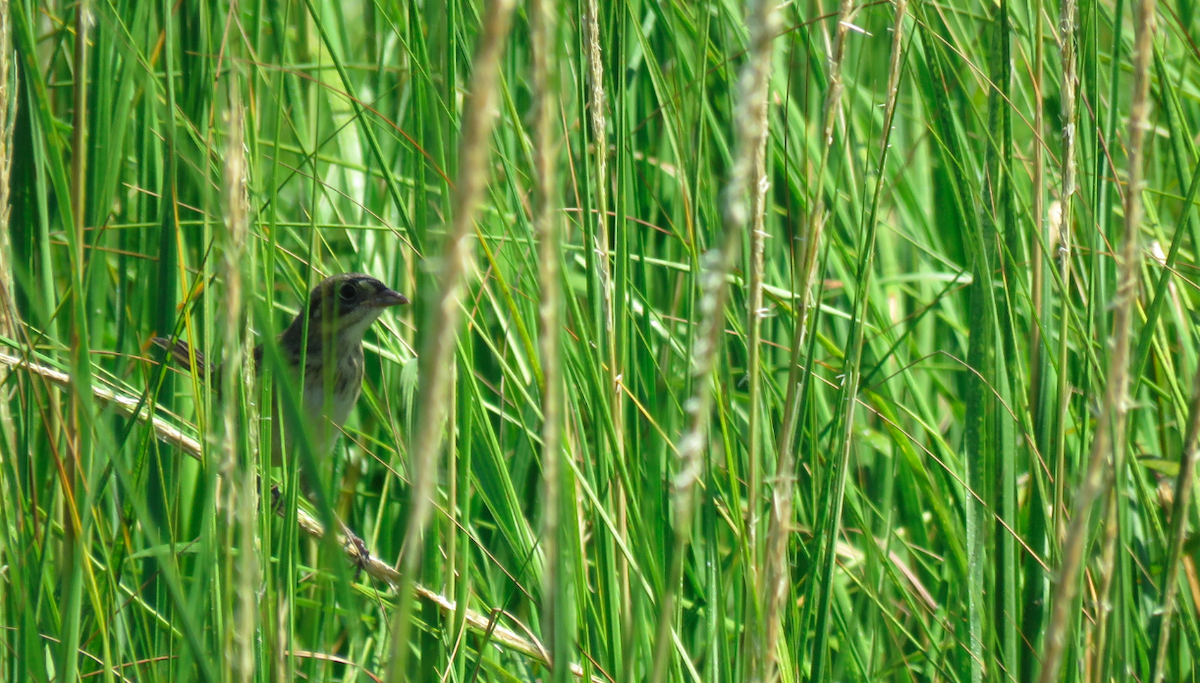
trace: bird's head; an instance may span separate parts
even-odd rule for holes
[[[284,334],[285,338],[295,336],[298,345],[299,339],[303,334],[304,316],[308,319],[308,332],[310,345],[318,340],[335,339],[339,345],[360,343],[366,330],[386,308],[409,303],[406,297],[388,287],[376,278],[360,273],[345,273],[326,278],[312,290],[304,312],[296,318]]]

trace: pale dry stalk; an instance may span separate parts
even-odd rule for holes
[[[1133,54],[1133,94],[1131,100],[1129,140],[1129,189],[1125,196],[1125,216],[1113,317],[1113,329],[1105,392],[1085,475],[1074,500],[1074,513],[1065,539],[1061,565],[1053,592],[1052,611],[1043,647],[1040,683],[1052,683],[1057,680],[1067,636],[1070,632],[1079,580],[1078,573],[1083,564],[1093,506],[1112,484],[1113,464],[1121,461],[1125,443],[1125,426],[1129,403],[1128,395],[1131,325],[1141,264],[1139,233],[1142,214],[1143,145],[1148,121],[1149,62],[1152,55],[1155,0],[1142,0],[1135,14],[1135,46]]]

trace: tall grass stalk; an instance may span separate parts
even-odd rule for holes
[[[1105,391],[1096,433],[1091,445],[1087,470],[1074,505],[1074,513],[1066,536],[1062,562],[1055,588],[1043,655],[1041,681],[1048,683],[1057,679],[1078,585],[1077,572],[1082,559],[1093,505],[1111,485],[1111,467],[1120,475],[1125,455],[1129,352],[1133,307],[1136,299],[1141,261],[1140,240],[1142,206],[1143,142],[1148,124],[1147,100],[1149,85],[1149,66],[1152,50],[1155,5],[1153,0],[1143,0],[1136,8],[1135,43],[1133,53],[1133,89],[1129,127],[1129,181],[1125,199],[1125,216],[1113,319],[1112,346],[1105,382]],[[1107,604],[1112,575],[1111,560],[1116,529],[1114,516],[1110,513],[1106,558],[1110,558],[1099,593],[1101,604]],[[1099,616],[1101,629],[1109,616],[1102,610]],[[1116,499],[1109,497],[1109,506],[1115,513]],[[1093,666],[1098,664],[1098,650],[1092,656]]]
[[[400,562],[401,575],[399,607],[396,613],[389,681],[407,678],[408,634],[410,630],[412,585],[422,554],[424,535],[434,504],[434,487],[448,406],[465,279],[471,267],[472,243],[469,238],[478,206],[487,185],[487,163],[491,155],[488,143],[493,128],[497,104],[497,66],[506,43],[514,4],[511,0],[493,0],[488,3],[477,48],[469,104],[464,108],[462,135],[460,142],[457,184],[454,190],[451,221],[443,250],[440,278],[440,291],[435,294],[426,345],[422,348],[419,402],[421,407],[412,449],[417,458],[413,465],[414,505],[408,519]]]
[[[558,184],[556,119],[560,108],[558,97],[558,7],[548,0],[532,3],[530,20],[533,99],[533,166],[536,171],[532,217],[539,245],[538,281],[541,292],[539,311],[540,354],[542,361],[542,452],[543,520],[541,525],[542,551],[546,561],[542,579],[543,631],[555,681],[569,681],[575,634],[571,603],[574,593],[574,577],[571,571],[575,521],[571,481],[567,464],[570,453],[564,447],[564,379],[561,360],[562,290],[559,264],[562,247],[562,229]]]
[[[15,80],[16,71],[12,63],[12,46],[10,8],[5,0],[0,0],[0,336],[10,339],[16,339],[19,332],[19,319],[14,298],[15,286],[12,240],[10,234],[10,185],[13,156],[13,130],[15,122],[16,85]],[[15,429],[11,407],[7,401],[0,401],[0,432],[4,441],[3,450],[10,453],[15,452]],[[0,366],[0,386],[6,385],[9,371],[7,367]],[[4,492],[4,486],[0,483],[0,493]]]

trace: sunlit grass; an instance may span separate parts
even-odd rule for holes
[[[1059,680],[1194,680],[1199,643],[1196,517],[1186,457],[1194,389],[1200,53],[1192,4],[950,2],[787,3],[768,21],[737,3],[518,3],[489,67],[481,21],[503,3],[150,2],[8,3],[13,62],[0,61],[0,117],[10,213],[1,243],[0,381],[0,678],[15,681],[102,680],[739,681],[1035,681],[1054,632],[1064,636]],[[220,375],[221,399],[187,368],[164,368],[151,336],[177,334],[214,359],[278,333],[324,275],[365,271],[414,299],[368,332],[365,391],[339,443],[326,494],[307,502],[295,486],[301,454],[270,463],[269,386]],[[1149,104],[1141,192],[1130,193],[1133,102],[1144,83]],[[1126,215],[1138,203],[1135,291],[1119,288]],[[1135,65],[1135,15],[1149,6],[1157,20],[1143,78]],[[363,538],[371,557],[354,566],[356,549],[320,532],[337,518]],[[758,148],[755,73],[766,77],[766,147]],[[1058,582],[1072,539],[1080,540],[1081,570]],[[1114,340],[1128,302],[1128,351]],[[1130,371],[1128,398],[1117,392],[1116,367]],[[478,105],[492,78],[495,106]]]

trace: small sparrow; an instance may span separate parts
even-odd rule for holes
[[[357,273],[330,276],[314,288],[305,307],[277,340],[293,386],[301,387],[303,414],[312,435],[313,456],[320,458],[331,452],[342,427],[361,394],[364,363],[362,340],[367,329],[386,308],[409,303],[409,299],[370,276]],[[190,366],[188,343],[155,336],[152,342],[167,350],[175,360],[185,366]],[[281,455],[279,420],[273,419],[273,461],[278,463]],[[289,449],[298,439],[295,425],[288,424],[283,432]],[[261,370],[264,348],[261,344],[254,349],[253,358],[256,370]],[[202,354],[195,352],[197,371],[203,376],[206,364]],[[303,488],[314,491],[310,479]],[[211,367],[214,376],[219,374],[219,367]]]

